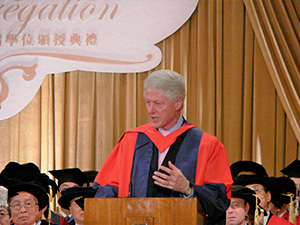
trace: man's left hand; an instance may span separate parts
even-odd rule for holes
[[[161,165],[160,169],[167,173],[167,174],[157,171],[155,171],[153,176],[154,182],[155,184],[175,191],[184,193],[187,187],[189,187],[189,183],[190,183],[183,174],[180,169],[178,169],[175,165],[170,162],[172,161],[168,161],[169,168]]]

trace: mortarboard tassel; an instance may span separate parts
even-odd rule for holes
[[[53,192],[52,187],[53,186],[49,185],[49,199],[51,203],[53,198]],[[48,225],[52,224],[51,223],[51,212],[50,205],[49,203],[48,212]]]
[[[263,225],[264,219],[264,210],[260,207],[259,206],[258,199],[260,198],[256,195],[254,195],[256,198],[256,207],[254,217],[254,225]]]
[[[290,197],[289,210],[289,222],[293,224],[296,224],[295,208],[295,206],[293,200],[294,195],[292,194],[284,194],[282,195],[288,196]]]
[[[298,217],[299,215],[299,198],[298,200],[299,195],[299,191],[298,187],[296,187],[296,191],[295,204],[295,217]]]
[[[258,206],[260,210],[259,223],[259,225],[263,225],[264,223],[264,209]]]

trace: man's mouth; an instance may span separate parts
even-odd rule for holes
[[[151,119],[151,121],[156,122],[158,119],[158,117],[150,117]]]

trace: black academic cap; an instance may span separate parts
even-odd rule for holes
[[[28,182],[33,181],[37,182],[45,189],[48,194],[50,194],[50,189],[49,185],[50,185],[52,190],[53,190],[53,197],[57,192],[57,188],[58,190],[56,183],[52,180],[45,174],[40,173],[40,171],[39,167],[35,164],[31,162],[23,164],[20,164],[16,162],[10,161],[2,171],[1,174],[6,176],[12,179],[13,178],[19,179],[21,181]]]
[[[92,170],[89,171],[84,171],[83,173],[86,175],[87,179],[87,183],[92,182],[94,182],[96,175],[97,177],[98,171]]]
[[[75,201],[82,210],[84,210],[84,199],[87,197],[82,197],[76,200]],[[92,195],[91,197],[93,197]]]
[[[27,163],[21,164],[23,170],[37,175],[40,174],[40,170],[38,166],[35,164],[31,162]]]
[[[243,199],[247,202],[248,202],[250,206],[249,213],[254,216],[254,214],[256,207],[256,199],[255,195],[256,193],[252,189],[245,187],[241,185],[239,185],[233,184],[231,188],[231,197],[234,198],[239,198]],[[258,203],[259,205],[259,200]]]
[[[65,209],[69,209],[71,202],[74,198],[81,197],[85,198],[89,197],[93,198],[96,192],[96,191],[93,187],[79,186],[81,187],[75,186],[63,190],[62,193],[61,197],[59,198],[58,202],[61,207]],[[79,202],[80,204],[80,201]]]
[[[244,171],[248,172],[252,172],[256,174],[255,175],[265,176],[269,176],[268,175],[264,167],[260,164],[253,161],[238,161],[234,163],[230,165],[230,167],[232,175],[233,178],[237,177],[240,172]]]
[[[18,192],[27,192],[31,194],[37,198],[39,207],[40,210],[44,208],[49,204],[49,200],[48,195],[43,187],[38,182],[34,181],[28,182],[20,181],[16,181],[8,186],[8,199],[9,199],[17,195]]]
[[[16,162],[10,161],[1,172],[1,174],[9,178],[15,178],[19,179],[23,181],[29,181],[36,180],[38,175],[40,174],[40,170],[39,169],[35,164],[31,163],[22,164],[22,165]]]
[[[300,178],[300,161],[297,159],[296,158],[293,162],[283,169],[282,168],[281,172],[289,177],[291,177]]]
[[[272,201],[274,205],[279,208],[286,204],[290,203],[290,198],[291,197],[287,196],[287,192],[286,189],[279,184],[279,178],[275,177],[270,177],[270,179],[277,183],[278,187],[277,186],[277,191],[274,197],[274,194],[270,193],[272,194],[271,203]],[[288,177],[287,179],[289,179]]]
[[[234,178],[234,184],[242,185],[244,186],[254,184],[260,184],[265,187],[265,188],[269,190],[269,186],[270,188],[272,184],[270,179],[267,178],[270,178],[266,176],[252,175],[244,175],[244,174]]]
[[[271,199],[275,199],[280,198],[280,197],[284,191],[274,180],[269,177],[265,176],[251,175],[241,175],[235,178],[234,179],[234,184],[237,184],[245,186],[247,185],[256,184],[260,184],[266,188],[271,194]]]
[[[5,176],[1,174],[0,175],[0,185],[6,187],[6,188],[11,184],[15,182],[15,180],[18,180],[15,178],[8,178]]]
[[[278,184],[281,187],[288,193],[292,193],[294,196],[295,199],[296,195],[296,185],[294,181],[290,178],[285,176],[280,176],[282,177],[276,177],[275,180]]]
[[[49,178],[49,176],[44,173],[42,173],[38,178],[38,182],[42,184],[47,193],[50,194],[51,189],[52,191],[52,197],[54,197],[57,192],[58,188],[56,182]]]
[[[72,182],[78,184],[79,186],[83,186],[84,183],[86,183],[87,178],[85,174],[78,168],[70,168],[66,169],[56,170],[49,171],[57,180],[58,178],[58,186],[59,188],[61,184],[65,182]]]
[[[277,200],[276,199],[274,200],[279,202],[278,203],[272,201],[277,207],[280,206],[280,207],[284,204],[289,204],[291,200],[295,200],[297,191],[296,186],[294,181],[288,177],[284,176],[280,177],[272,177],[278,185],[282,188],[281,190],[283,197]],[[283,188],[284,191],[282,191]],[[292,194],[293,196],[290,195]],[[275,204],[277,203],[277,205]]]

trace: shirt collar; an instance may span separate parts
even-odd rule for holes
[[[170,133],[178,129],[182,126],[183,120],[183,119],[182,115],[181,115],[177,122],[173,127],[168,130]],[[161,134],[164,130],[165,131],[164,129],[160,128],[158,128],[158,130]]]

